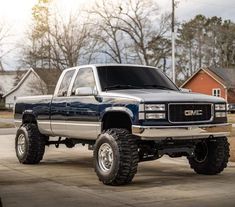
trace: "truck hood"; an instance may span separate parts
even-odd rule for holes
[[[162,90],[158,89],[130,89],[126,90],[115,90],[109,91],[108,90],[107,95],[117,96],[119,97],[132,98],[140,101],[147,102],[213,102],[224,102],[226,101],[222,98],[212,96],[196,93],[190,93],[179,91]]]

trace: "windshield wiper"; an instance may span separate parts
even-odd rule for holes
[[[113,85],[105,87],[105,90],[114,89],[140,89],[140,87],[138,86],[129,85],[115,84],[117,85]]]
[[[153,88],[161,89],[166,90],[174,90],[174,91],[176,90],[165,86],[164,86],[153,84],[145,84],[144,87]]]

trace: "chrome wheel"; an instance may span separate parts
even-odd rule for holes
[[[109,172],[111,170],[113,163],[113,151],[111,147],[108,143],[103,143],[100,147],[98,153],[98,162],[100,167],[102,171],[107,172]]]
[[[26,139],[24,134],[20,134],[17,141],[17,150],[19,155],[22,156],[25,154],[26,148]]]

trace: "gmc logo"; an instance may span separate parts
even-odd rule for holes
[[[185,110],[184,113],[185,116],[201,116],[203,113],[203,111],[201,110]]]

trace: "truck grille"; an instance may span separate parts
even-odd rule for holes
[[[169,104],[169,111],[168,118],[169,116],[169,121],[173,123],[193,122],[207,122],[211,121],[212,117],[212,104],[190,104],[186,103],[188,104]]]

